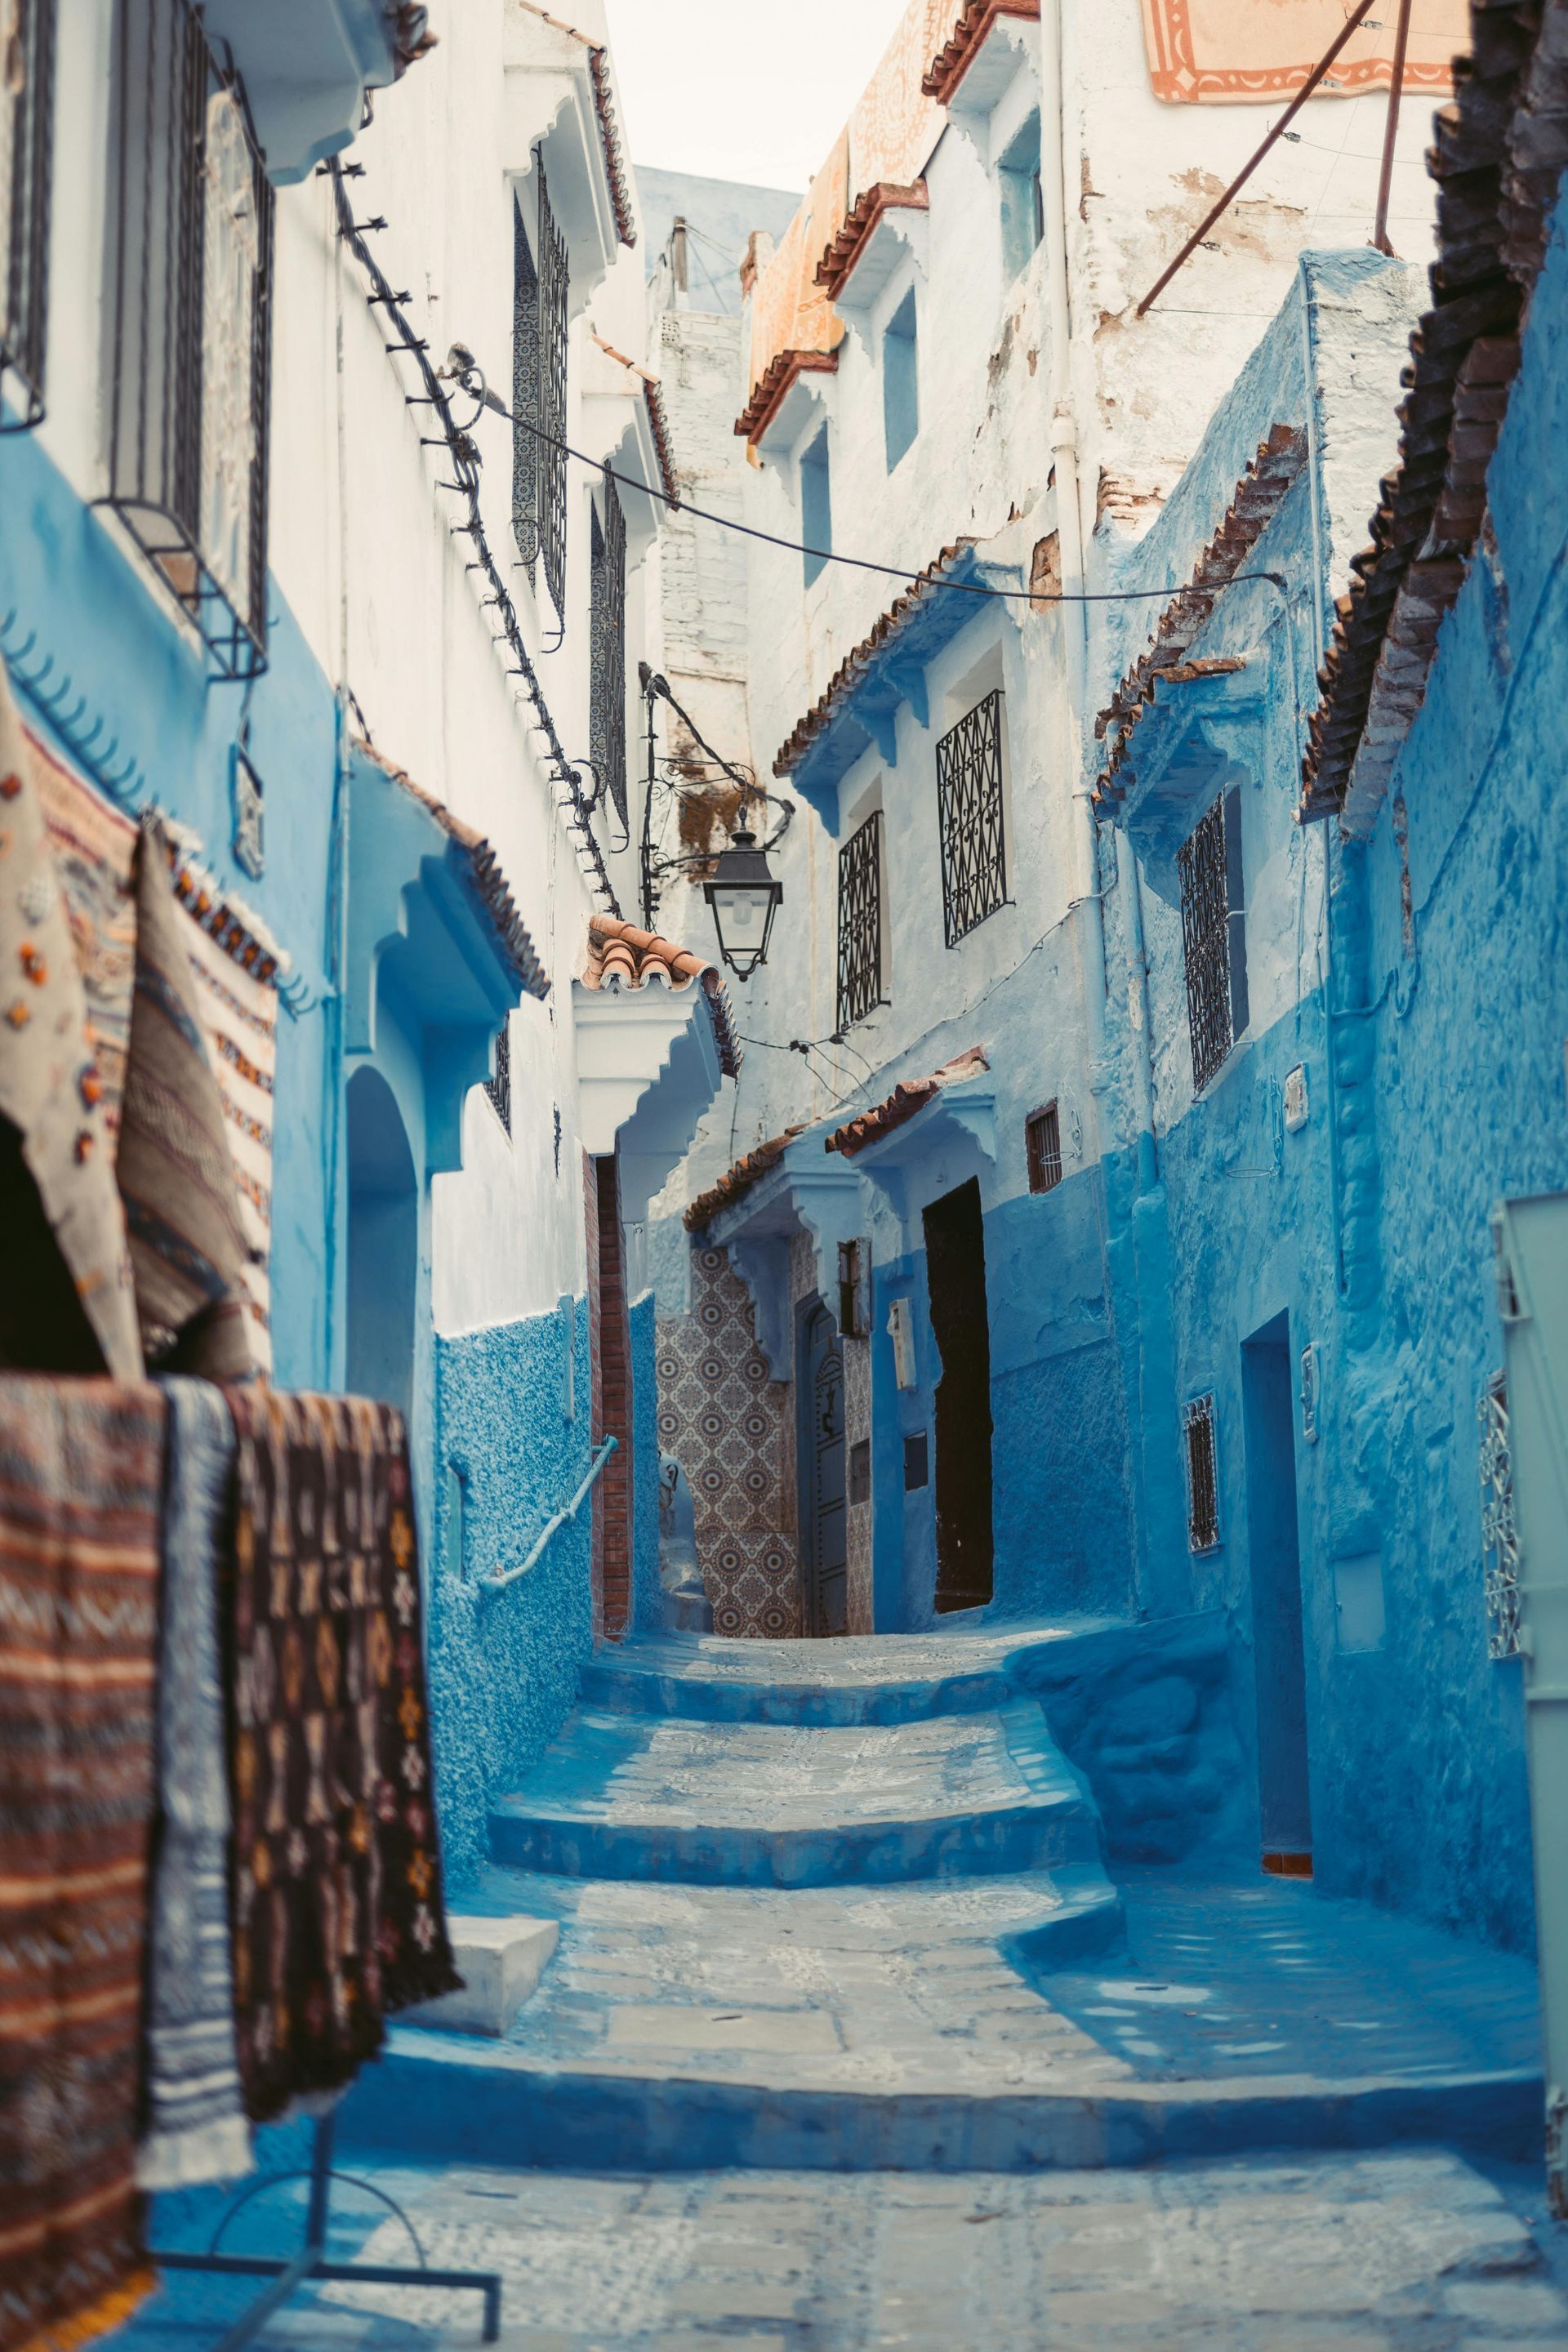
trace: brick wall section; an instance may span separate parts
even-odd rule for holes
[[[612,1434],[619,1444],[598,1481],[594,1521],[596,1619],[604,1637],[623,1639],[630,1621],[633,1464],[632,1370],[616,1158],[607,1155],[590,1163],[595,1267],[591,1288],[591,1342],[594,1351],[594,1426],[595,1448]]]

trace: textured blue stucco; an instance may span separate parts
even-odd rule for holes
[[[431,1558],[428,1675],[434,1755],[447,1885],[459,1887],[487,1862],[489,1801],[536,1761],[566,1717],[593,1643],[589,1508],[559,1530],[530,1574],[493,1596],[481,1591],[483,1578],[521,1562],[551,1516],[568,1501],[587,1472],[592,1449],[586,1305],[578,1301],[574,1313],[574,1417],[567,1419],[566,1318],[557,1313],[436,1341],[436,1455],[441,1496]],[[462,1482],[460,1512],[452,1498],[449,1474]]]
[[[1301,356],[1378,278],[1375,257],[1307,264],[1302,292],[1262,341],[1135,562],[1139,576],[1182,578],[1271,423],[1310,422],[1314,456],[1249,561],[1283,576],[1284,596],[1260,582],[1221,600],[1194,652],[1247,656],[1250,701],[1232,700],[1211,782],[1180,742],[1165,773],[1196,780],[1184,824],[1223,784],[1241,787],[1252,1025],[1201,1098],[1187,1090],[1184,957],[1169,866],[1171,821],[1152,806],[1125,817],[1143,866],[1152,1022],[1162,1103],[1156,1171],[1130,1221],[1159,1223],[1169,1268],[1168,1329],[1149,1319],[1149,1286],[1119,1283],[1113,1266],[1123,1217],[1107,1163],[1112,1308],[1142,1410],[1142,1465],[1131,1464],[1146,1596],[1180,1568],[1146,1556],[1162,1480],[1167,1521],[1181,1511],[1180,1403],[1210,1389],[1215,1397],[1221,1529],[1218,1547],[1187,1559],[1192,1606],[1226,1612],[1233,1628],[1234,1719],[1247,1800],[1255,1805],[1258,1768],[1243,1349],[1283,1316],[1295,1374],[1306,1345],[1320,1350],[1316,1442],[1294,1421],[1313,1860],[1317,1881],[1523,1950],[1531,1938],[1530,1840],[1519,1666],[1488,1658],[1478,1475],[1478,1400],[1502,1358],[1487,1215],[1499,1196],[1568,1186],[1563,1041],[1568,1031],[1568,856],[1557,786],[1568,664],[1567,501],[1562,482],[1568,262],[1559,226],[1531,311],[1522,365],[1490,476],[1491,528],[1441,638],[1427,692],[1368,841],[1295,824],[1303,712],[1314,702],[1314,610],[1329,593],[1321,552],[1335,530],[1353,546],[1358,518],[1330,511],[1331,487],[1349,437],[1371,428],[1393,454],[1393,415],[1353,411],[1341,372],[1348,340],[1305,381]],[[1310,1117],[1297,1133],[1284,1128],[1283,1082],[1297,1065],[1306,1071]],[[1109,952],[1125,954],[1126,911],[1114,889],[1106,904]],[[1320,942],[1311,907],[1325,877],[1331,899]],[[1381,331],[1396,371],[1404,338],[1383,324]],[[1179,707],[1144,725],[1188,730]],[[1113,992],[1112,1038],[1128,1036]]]

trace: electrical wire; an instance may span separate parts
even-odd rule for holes
[[[593,887],[617,919],[621,911],[600,847],[592,832],[591,816],[576,771],[565,753],[523,638],[514,605],[489,545],[479,503],[479,456],[468,429],[458,426],[439,373],[429,364],[426,341],[416,333],[402,307],[405,298],[395,293],[359,230],[345,184],[346,177],[363,173],[363,166],[343,166],[333,157],[321,169],[332,182],[339,234],[375,288],[367,300],[381,306],[384,320],[398,338],[386,348],[413,358],[426,389],[422,402],[434,410],[442,430],[437,443],[450,457],[455,479],[445,486],[468,499],[468,520],[452,530],[471,539],[475,559],[471,567],[482,572],[492,593],[483,602],[497,611],[501,626],[494,640],[511,654],[533,714],[533,728],[545,739],[552,762],[551,781],[564,786],[574,820],[567,829],[583,837],[579,856],[593,870]]]
[[[517,418],[487,386],[481,371],[472,366],[449,371],[468,394],[479,401],[479,410],[487,409],[608,479],[661,502],[671,509],[793,553],[902,581],[907,585],[965,594],[982,600],[1026,602],[1031,604],[1118,603],[1158,598],[1168,600],[1184,592],[1191,583],[1095,592],[1050,592],[1035,589],[1001,589],[973,583],[932,577],[910,568],[816,548],[694,505],[584,454],[526,419]],[[1231,587],[1252,580],[1284,585],[1280,576],[1269,572],[1244,572],[1215,586]],[[477,377],[482,389],[476,394],[469,377]]]

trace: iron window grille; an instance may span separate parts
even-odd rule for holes
[[[520,557],[527,568],[541,562],[559,621],[564,622],[567,507],[566,425],[569,269],[565,240],[552,210],[542,157],[536,154],[536,241],[531,245],[519,196],[514,203],[513,461],[513,529]]]
[[[42,421],[44,403],[56,0],[0,0],[0,431],[26,430]]]
[[[1032,1193],[1046,1193],[1061,1182],[1063,1173],[1058,1103],[1055,1099],[1032,1114],[1026,1123],[1026,1133],[1029,1189]]]
[[[881,812],[874,812],[844,844],[838,857],[838,906],[837,1026],[844,1030],[863,1019],[882,1002]]]
[[[1510,1429],[1506,1380],[1500,1372],[1489,1381],[1479,1402],[1481,1521],[1489,1657],[1497,1662],[1521,1654],[1520,1590],[1519,1585],[1520,1552],[1512,1482]]]
[[[1239,791],[1233,788],[1212,803],[1178,852],[1189,1028],[1194,1090],[1201,1090],[1221,1067],[1248,1022]]]
[[[511,1132],[511,1108],[510,1051],[510,1018],[503,1020],[496,1034],[494,1076],[484,1081],[484,1090],[505,1132],[510,1136]]]
[[[595,501],[591,522],[591,627],[590,751],[600,791],[607,793],[623,833],[628,828],[626,727],[626,537],[625,520],[613,478],[605,474],[601,504]]]
[[[1218,1548],[1220,1534],[1215,1395],[1210,1391],[1186,1402],[1182,1410],[1186,1472],[1189,1550],[1198,1554]]]
[[[946,946],[951,949],[1006,902],[1002,739],[1002,692],[998,688],[988,695],[937,743],[938,800]]]
[[[247,680],[266,668],[268,392],[273,198],[237,78],[218,65],[189,0],[121,0],[116,62],[113,295],[110,349],[110,485],[108,501],[197,629],[221,677]]]

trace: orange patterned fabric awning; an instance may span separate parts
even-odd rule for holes
[[[832,353],[845,331],[816,273],[844,225],[855,198],[881,182],[905,186],[917,181],[945,124],[942,108],[921,92],[921,79],[930,58],[952,31],[961,0],[910,0],[905,14],[846,128],[757,283],[752,300],[750,381],[753,394],[742,421],[752,440],[763,429],[776,402],[756,400],[770,371],[785,353]]]
[[[1349,0],[1141,0],[1154,96],[1172,103],[1258,103],[1287,99],[1300,89],[1353,10]],[[1445,93],[1452,88],[1451,57],[1469,47],[1469,0],[1415,0],[1403,87],[1409,93]],[[1390,85],[1398,0],[1389,0],[1375,23],[1363,27],[1351,40],[1318,94],[1351,96]]]
[[[819,260],[842,225],[848,208],[848,144],[847,132],[841,134],[775,252],[758,278],[752,299],[751,383],[759,385],[772,362],[783,353],[797,352],[832,352],[842,339],[844,329],[815,276]]]

